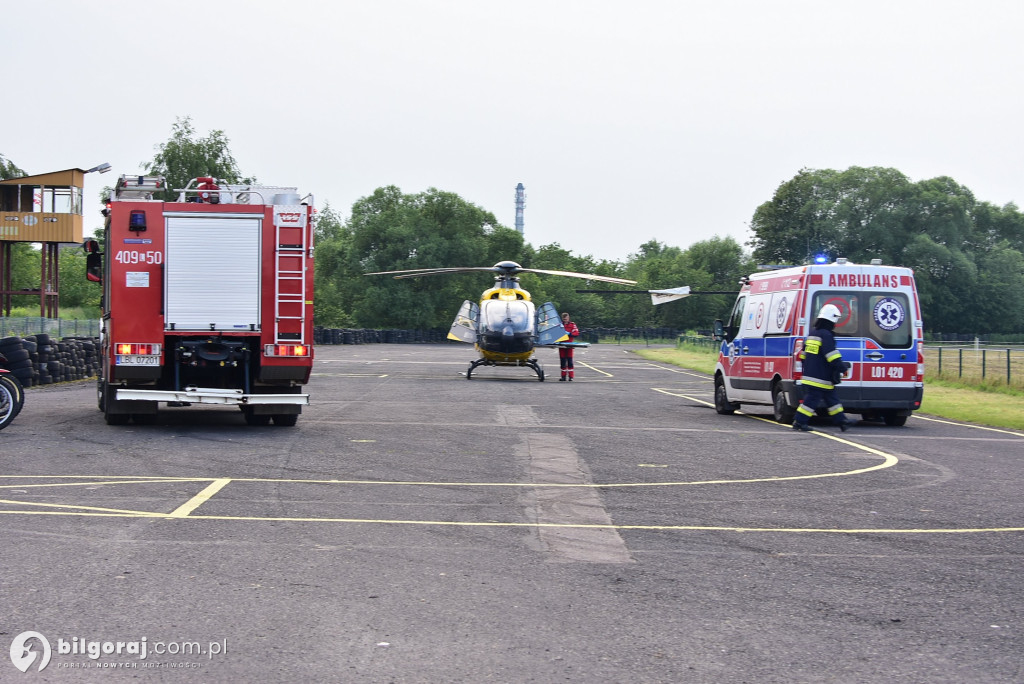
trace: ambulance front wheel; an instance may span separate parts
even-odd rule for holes
[[[773,415],[775,420],[780,423],[787,424],[792,424],[795,416],[795,409],[789,406],[785,394],[777,383],[772,387],[773,407]]]
[[[723,379],[721,375],[716,375],[715,380],[714,400],[716,412],[722,415],[732,415],[739,407],[739,405],[728,401]]]

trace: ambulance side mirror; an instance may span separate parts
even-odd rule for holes
[[[715,319],[713,326],[713,338],[716,342],[727,341],[731,341],[732,337],[728,333],[721,319]]]

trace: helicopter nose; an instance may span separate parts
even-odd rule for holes
[[[514,336],[514,328],[510,325],[505,325],[502,329],[502,336],[506,338],[510,338]]]

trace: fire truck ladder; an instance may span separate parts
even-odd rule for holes
[[[274,343],[305,344],[304,334],[305,328],[305,307],[306,277],[305,258],[308,248],[308,227],[304,226],[298,231],[301,235],[299,243],[282,241],[282,228],[275,219],[276,242],[275,316]],[[290,238],[295,235],[296,229],[292,227],[285,228]]]

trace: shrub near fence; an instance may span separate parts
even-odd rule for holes
[[[15,336],[26,337],[39,333],[46,333],[52,338],[60,339],[66,337],[99,337],[100,320],[95,319],[80,320],[70,319],[58,319],[39,317],[6,317],[0,316],[0,338]]]

